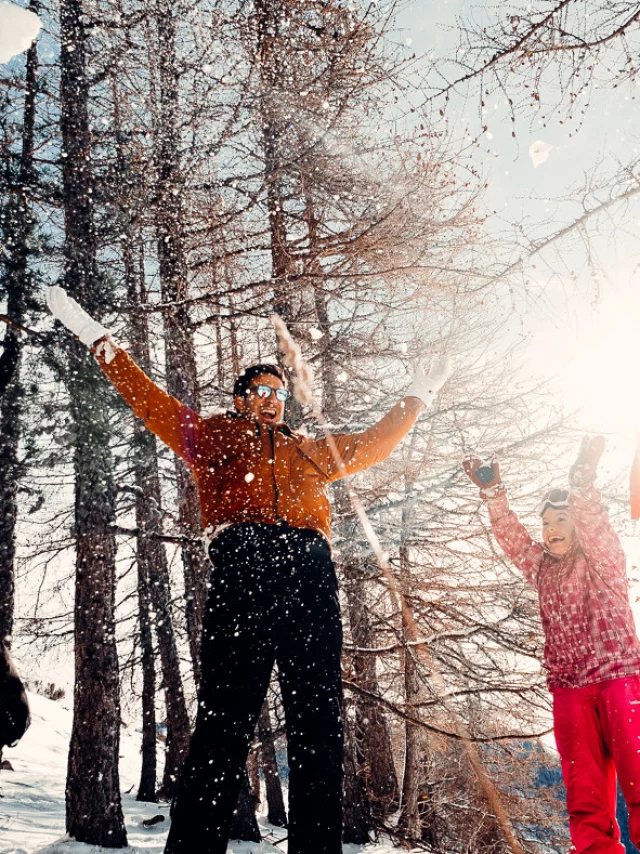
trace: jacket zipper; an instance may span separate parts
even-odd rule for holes
[[[272,456],[272,471],[275,500],[275,516],[277,521],[280,521],[280,517],[278,511],[279,495],[275,472],[275,431],[271,430],[268,430],[271,442]]]
[[[266,428],[269,435],[271,448],[272,470],[272,475],[273,481],[275,502],[274,513],[276,521],[283,521],[279,515],[278,508],[279,498],[279,494],[277,482],[275,474],[275,431],[268,428]],[[261,439],[262,430],[259,423],[256,421],[256,430],[257,436]]]

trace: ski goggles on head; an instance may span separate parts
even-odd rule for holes
[[[277,400],[284,403],[289,397],[289,391],[284,388],[277,388],[275,389],[268,385],[260,384],[247,389],[262,399],[269,399],[274,392]]]
[[[568,508],[569,497],[569,493],[566,489],[555,488],[550,490],[540,503],[538,510],[539,515],[542,516],[546,510],[550,508],[559,510]]]

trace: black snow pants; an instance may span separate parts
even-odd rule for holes
[[[342,633],[335,571],[327,542],[316,532],[283,525],[239,524],[224,530],[211,544],[212,573],[203,625],[202,676],[196,725],[176,798],[165,854],[224,854],[250,743],[265,697],[273,664],[277,664],[285,714],[289,767],[289,854],[339,854],[342,850],[342,752],[343,744],[341,666]]]

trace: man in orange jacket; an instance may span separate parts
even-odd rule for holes
[[[196,724],[176,800],[165,854],[224,854],[248,750],[266,693],[273,664],[277,663],[286,721],[289,763],[289,854],[337,854],[341,851],[342,752],[341,625],[335,569],[331,559],[329,483],[384,461],[410,430],[425,404],[429,404],[448,377],[448,362],[438,363],[427,377],[419,370],[405,397],[374,426],[360,433],[333,435],[337,456],[326,438],[311,439],[289,429],[283,419],[288,390],[284,372],[273,364],[252,365],[234,384],[234,412],[205,418],[157,387],[108,336],[108,332],[58,287],[48,289],[47,300],[52,313],[94,351],[102,370],[145,425],[187,462],[196,480],[213,569],[204,617],[201,651],[202,675]]]

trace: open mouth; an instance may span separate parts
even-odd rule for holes
[[[557,535],[550,537],[548,541],[550,546],[558,543],[560,542],[564,542],[565,538],[562,536]]]
[[[275,422],[277,417],[277,410],[272,407],[265,407],[260,410],[261,417],[264,421],[269,422]]]

